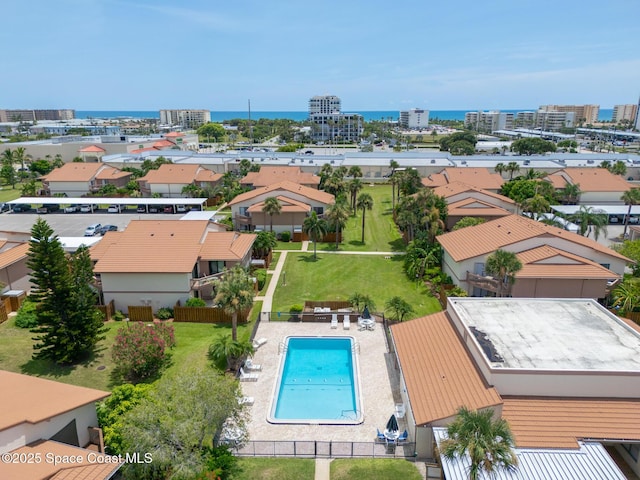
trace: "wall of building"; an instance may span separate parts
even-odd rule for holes
[[[80,447],[86,446],[90,441],[88,428],[98,426],[95,404],[89,404],[84,406],[35,424],[25,422],[0,432],[0,453],[4,453],[15,449],[40,439],[48,439],[53,436],[70,422],[75,419]]]
[[[512,289],[512,297],[528,298],[590,298],[597,299],[606,297],[606,291],[607,281],[602,279],[598,280],[590,279],[540,279],[527,278],[523,279],[517,279]]]
[[[84,182],[64,182],[52,181],[48,183],[51,196],[58,194],[65,194],[69,197],[80,197],[90,192],[91,186],[91,182],[88,181]]]
[[[126,311],[129,305],[137,306],[144,305],[149,305],[153,307],[154,312],[163,307],[172,306],[179,300],[183,303],[190,297],[191,287],[190,283],[191,273],[165,273],[161,274],[131,273],[102,273],[101,278],[105,304],[114,299],[116,309]],[[159,252],[159,254],[170,254],[170,252]]]

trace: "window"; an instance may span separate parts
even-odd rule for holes
[[[605,263],[603,264],[599,264],[603,267],[607,269],[610,269],[610,265],[609,263]]]
[[[224,270],[225,265],[225,261],[209,261],[209,273],[210,275],[220,273]]]
[[[240,207],[239,210],[239,214],[244,216],[248,215],[247,214],[248,207]]]
[[[324,211],[324,207],[313,207],[313,211],[317,213],[319,215],[323,215]]]
[[[638,444],[628,444],[624,443],[626,444],[622,444],[622,446],[629,454],[633,459],[633,460],[637,462],[639,457],[640,451],[640,445]]]

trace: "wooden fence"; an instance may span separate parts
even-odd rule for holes
[[[130,321],[153,322],[154,318],[153,310],[151,306],[128,306],[128,316]]]
[[[104,321],[109,321],[113,318],[112,317],[115,312],[114,301],[112,300],[106,305],[97,305],[96,307],[104,316]]]
[[[4,302],[0,302],[0,324],[8,320],[8,315],[7,310],[5,304],[6,302],[2,301]]]
[[[330,308],[333,312],[341,309],[351,308],[351,304],[347,301],[305,301],[304,306],[304,311],[313,311],[315,307]]]
[[[208,307],[188,307],[175,305],[174,310],[174,322],[180,322],[203,323],[231,323],[233,317],[220,308]],[[238,314],[238,324],[246,323],[248,318],[249,310]]]

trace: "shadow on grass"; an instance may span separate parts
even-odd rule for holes
[[[348,245],[357,246],[365,246],[366,244],[366,242],[365,242],[354,240],[347,242],[350,244]]]
[[[388,243],[391,249],[391,251],[398,252],[405,251],[406,249],[406,245],[403,239],[399,238],[389,242]]]
[[[313,253],[311,252],[310,254],[306,255],[299,255],[296,261],[308,263],[313,263],[321,260],[321,257],[314,257]]]
[[[51,360],[45,359],[36,359],[32,358],[20,366],[21,373],[36,376],[59,378],[68,376],[72,373],[79,367],[90,368],[94,366],[98,367],[106,349],[106,346],[99,346],[92,352],[79,359],[78,363],[70,364],[58,364]]]

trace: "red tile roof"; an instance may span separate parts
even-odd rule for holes
[[[227,204],[230,206],[253,199],[259,196],[273,192],[277,192],[276,197],[280,190],[285,197],[287,192],[294,193],[315,201],[326,205],[334,203],[334,196],[323,191],[301,185],[288,181],[282,181],[277,183],[243,193],[237,196],[230,202]]]
[[[501,217],[511,215],[511,212],[487,202],[473,198],[468,198],[448,204],[447,211],[449,216],[462,217],[468,216],[471,217]]]
[[[584,168],[567,168],[549,175],[548,178],[560,177],[565,180],[569,179],[570,183],[579,184],[581,192],[623,192],[636,187],[619,175],[616,175],[603,168],[598,168],[586,167]],[[557,187],[558,183],[554,181],[553,184]]]
[[[95,145],[91,145],[83,148],[79,150],[79,152],[86,153],[102,153],[106,152],[106,150],[102,148]]]
[[[600,265],[590,260],[556,248],[545,245],[539,247],[524,251],[517,254],[517,256],[523,264],[523,268],[516,273],[516,278],[550,278],[571,279],[575,278],[588,279],[616,279],[620,276]]]
[[[5,268],[23,259],[27,258],[29,249],[29,243],[23,243],[19,245],[4,251],[0,253],[0,269]]]
[[[445,168],[440,174],[432,174],[422,180],[423,185],[427,187],[436,187],[455,182],[461,182],[479,189],[498,190],[504,182],[504,179],[498,174],[490,172],[488,168],[462,167]]]
[[[255,188],[263,187],[285,180],[291,181],[303,185],[312,185],[317,188],[320,182],[320,177],[307,172],[302,172],[300,167],[288,166],[262,166],[259,172],[249,172],[245,177],[241,179],[240,183],[244,185],[251,185]]]

